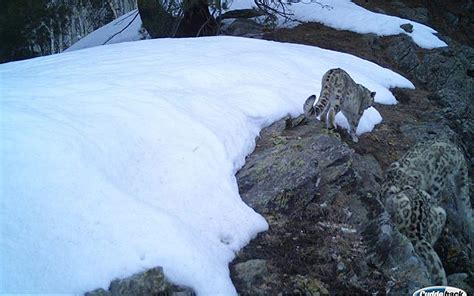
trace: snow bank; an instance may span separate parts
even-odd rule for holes
[[[288,6],[288,12],[293,14],[292,18],[304,22],[319,22],[330,27],[341,30],[346,30],[362,34],[373,33],[382,36],[395,35],[403,33],[409,35],[418,46],[429,49],[447,46],[447,44],[434,35],[437,31],[425,25],[410,20],[369,11],[362,7],[357,5],[349,0],[319,0],[317,1],[299,1]],[[232,9],[236,9],[249,8],[255,5],[253,0],[233,1]],[[400,25],[408,23],[413,24],[413,33],[408,33],[399,27]],[[290,22],[283,25],[283,19],[280,18],[280,25],[293,26],[298,24],[298,22]]]
[[[291,6],[295,14],[296,18],[302,21],[316,21],[322,23],[327,26],[342,30],[347,30],[362,34],[373,33],[380,36],[395,35],[403,33],[409,35],[418,46],[428,49],[447,46],[447,44],[434,35],[437,31],[425,25],[409,20],[383,14],[372,12],[363,8],[348,0],[317,0],[324,5],[319,5],[315,3],[307,4],[300,2]],[[413,24],[413,33],[408,33],[399,27],[407,23]]]
[[[312,93],[319,94],[322,75],[330,68],[339,67],[347,70],[356,81],[377,92],[376,101],[386,103],[395,103],[389,87],[414,87],[411,83],[396,73],[350,55],[306,46],[230,37],[149,40],[104,46],[1,65],[0,145],[1,181],[0,293],[80,293],[100,287],[106,288],[111,280],[128,276],[154,266],[163,266],[166,276],[174,282],[192,287],[201,295],[218,294],[231,295],[236,293],[229,276],[228,265],[235,253],[259,232],[268,229],[265,220],[242,202],[234,174],[244,164],[245,156],[255,148],[254,140],[261,128],[290,113],[295,116],[301,114],[303,102]],[[366,132],[380,116],[375,109],[364,115],[361,124]]]

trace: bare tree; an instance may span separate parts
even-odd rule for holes
[[[283,0],[254,0],[255,8],[251,9],[242,9],[223,12],[228,9],[228,4],[233,0],[138,0],[138,8],[144,26],[152,38],[169,37],[189,37],[218,34],[222,20],[230,18],[251,18],[261,16],[266,16],[266,22],[270,22],[276,24],[278,19],[282,19],[286,21],[301,22],[294,17],[289,7],[295,1]],[[308,0],[307,4],[317,3],[323,7],[328,6],[322,4],[315,0]]]

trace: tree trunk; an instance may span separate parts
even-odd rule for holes
[[[184,3],[184,16],[181,22],[177,32],[176,37],[186,37],[209,36],[216,35],[218,26],[216,21],[214,17],[210,14],[207,0],[186,0]]]
[[[173,8],[170,4],[169,7],[163,7],[163,1],[155,0],[138,0],[138,9],[144,26],[152,38],[173,37],[190,37],[216,35],[218,26],[215,18],[210,14],[207,0],[183,0],[183,6],[179,15],[176,10],[172,12]]]

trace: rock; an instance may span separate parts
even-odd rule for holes
[[[254,286],[245,283],[252,282],[254,272],[248,272],[250,280],[235,280],[236,287],[245,294],[300,293],[310,295],[332,291],[342,293],[353,291],[364,293],[389,290],[398,292],[411,290],[429,282],[429,275],[423,263],[414,256],[413,247],[407,239],[394,229],[378,197],[382,171],[376,159],[371,155],[358,155],[339,138],[339,134],[328,132],[319,121],[300,121],[299,118],[291,120],[294,124],[288,125],[288,118],[275,123],[262,131],[256,150],[248,157],[245,165],[237,174],[242,199],[259,212],[264,213],[270,224],[270,232],[251,242],[250,249],[256,243],[253,257],[279,246],[283,255],[274,254],[265,262],[274,266],[262,282]],[[324,266],[329,278],[339,278],[334,282],[322,282],[312,270],[319,270],[305,265],[312,261],[316,266]],[[232,269],[233,278],[242,279],[248,266],[238,263]],[[278,262],[281,256],[290,258],[303,270]],[[398,284],[387,288],[385,277],[396,277]],[[374,280],[371,275],[375,273],[374,267],[381,272]],[[342,285],[347,285],[347,290],[340,290]],[[278,289],[272,290],[276,282]]]
[[[467,282],[469,277],[468,274],[464,273],[454,273],[456,274],[452,274],[447,277],[448,283],[449,286],[456,287],[461,289],[465,291],[470,295],[471,293],[468,292],[472,291],[472,286],[470,286]]]
[[[400,131],[404,136],[408,138],[417,139],[417,141],[423,141],[435,138],[442,136],[454,142],[459,142],[459,136],[452,130],[448,127],[446,123],[440,122],[428,122],[415,124],[410,123],[404,124],[400,126]]]
[[[399,14],[401,17],[418,22],[424,24],[428,25],[430,20],[429,17],[429,10],[423,7],[414,8],[402,7],[398,7],[400,8],[396,8],[396,10]]]
[[[259,149],[259,153],[253,153],[247,158],[245,166],[237,173],[240,194],[245,202],[258,211],[267,213],[273,211],[292,211],[299,208],[303,208],[313,200],[320,187],[335,182],[338,178],[346,173],[351,164],[351,151],[347,145],[342,145],[336,134],[331,137],[318,121],[317,131],[314,130],[314,126],[308,125],[300,126],[293,130],[276,132],[269,137],[265,137],[259,145],[266,149]],[[285,122],[281,121],[275,125],[285,127]],[[337,186],[326,189],[337,191]],[[325,174],[321,175],[321,170],[325,170]]]
[[[434,92],[433,98],[439,103],[445,107],[445,112],[444,117],[448,120],[449,126],[459,134],[468,150],[469,155],[474,155],[474,146],[470,144],[474,142],[474,107],[472,103],[474,96],[474,79],[468,75],[469,70],[473,68],[474,62],[474,49],[469,47],[463,46],[454,43],[448,48],[434,50],[426,53],[421,64],[413,71],[413,75],[418,79],[426,84],[427,88]],[[470,159],[470,166],[473,167],[474,163]]]
[[[402,2],[400,1],[391,1],[391,5],[399,9],[403,9],[408,7]]]
[[[293,287],[293,291],[294,295],[315,295],[313,296],[322,295],[328,295],[329,291],[327,290],[326,286],[317,279],[304,276],[298,275],[291,278],[290,280]]]
[[[457,16],[450,12],[446,12],[445,17],[448,24],[453,26],[457,26],[459,22],[459,18]]]
[[[420,65],[420,60],[417,54],[418,47],[413,43],[411,37],[403,34],[387,39],[386,54],[391,61],[397,65],[406,72],[410,72]]]
[[[253,284],[257,280],[262,278],[268,275],[267,261],[262,259],[255,259],[240,263],[239,263],[234,266],[236,280],[237,279],[249,286]]]
[[[269,271],[267,265],[267,260],[259,259],[253,259],[245,262],[238,263],[234,265],[231,269],[232,275],[232,279],[234,283],[239,289],[239,294],[250,295],[268,295],[267,286],[267,282],[271,280],[268,276],[269,276]]]
[[[216,16],[216,20],[233,19],[246,19],[253,18],[265,15],[265,11],[260,10],[255,8],[253,9],[239,9],[227,11],[221,15],[217,17]]]
[[[110,291],[100,288],[100,289],[95,290],[91,292],[87,292],[86,291],[85,296],[110,296],[112,295]]]
[[[412,33],[413,31],[413,25],[409,23],[405,23],[407,24],[403,24],[399,26],[405,31],[409,33]]]
[[[121,280],[113,280],[107,292],[105,289],[98,289],[84,294],[87,296],[114,296],[137,295],[161,295],[184,296],[194,296],[195,294],[190,288],[179,286],[175,286],[167,281],[163,273],[163,269],[160,267],[155,267],[144,272],[136,274],[128,278]]]
[[[474,146],[469,143],[474,143],[474,107],[472,103],[474,96],[474,79],[469,74],[471,69],[474,69],[474,49],[470,47],[460,45],[453,41],[448,48],[439,48],[431,50],[423,50],[417,47],[407,35],[400,35],[399,36],[388,38],[388,43],[385,45],[388,58],[396,64],[412,79],[419,82],[430,91],[434,92],[428,97],[444,108],[444,113],[438,117],[445,119],[445,123],[458,134],[467,150],[469,155],[474,155]],[[474,163],[471,156],[469,160],[471,168],[474,168]]]
[[[248,37],[261,35],[263,31],[263,26],[259,24],[255,21],[251,19],[244,19],[238,18],[228,25],[223,27],[221,31],[224,35],[237,36],[246,36]]]

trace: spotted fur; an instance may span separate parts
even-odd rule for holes
[[[444,227],[446,219],[446,211],[440,207],[440,193],[444,192],[449,188],[455,188],[453,193],[448,192],[448,196],[453,196],[462,225],[464,235],[472,245],[473,232],[472,211],[469,193],[469,183],[467,167],[463,152],[454,144],[446,140],[431,140],[416,145],[397,161],[392,164],[386,172],[382,190],[383,201],[387,210],[391,215],[399,231],[411,241],[417,254],[423,259],[432,276],[433,284],[447,285],[446,275],[440,259],[433,247]]]
[[[355,143],[359,140],[356,134],[356,129],[365,109],[369,108],[374,102],[375,92],[371,92],[363,86],[357,83],[350,77],[348,73],[338,67],[337,69],[331,69],[323,75],[321,91],[318,102],[314,105],[316,99],[316,95],[311,95],[304,103],[304,110],[305,116],[309,119],[322,115],[321,120],[326,121],[327,129],[336,128],[335,119],[337,112],[341,111],[347,119],[349,123],[349,133]]]

